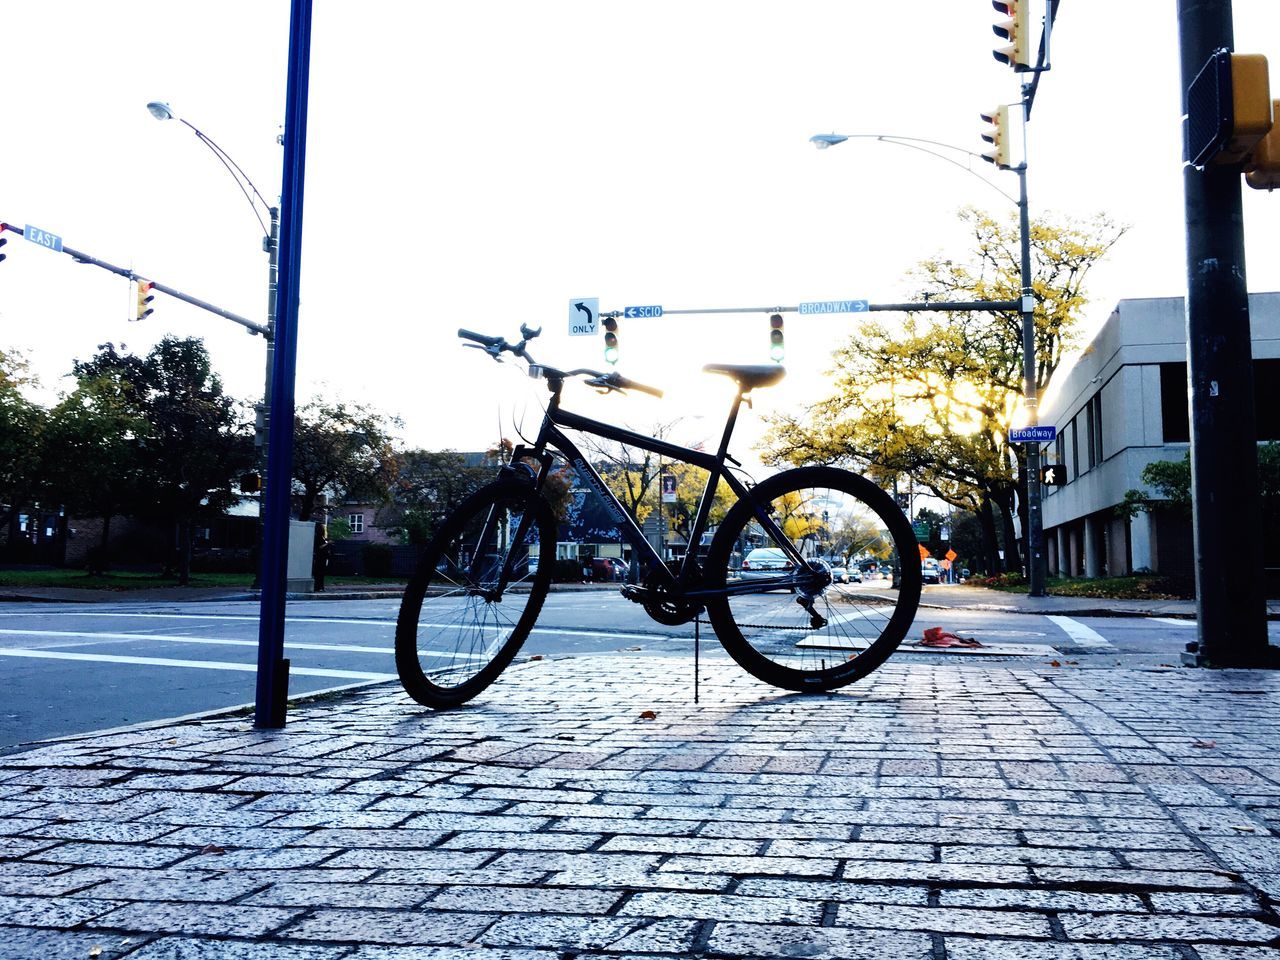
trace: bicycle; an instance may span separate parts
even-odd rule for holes
[[[786,373],[781,366],[710,364],[703,371],[730,377],[738,385],[718,448],[712,455],[563,410],[560,397],[566,381],[577,377],[605,392],[638,391],[661,397],[663,392],[619,375],[587,369],[561,370],[534,361],[526,346],[542,331],[522,325],[519,343],[462,329],[457,335],[499,361],[508,353],[527,362],[530,376],[545,381],[551,396],[534,444],[516,446],[496,479],[469,496],[445,521],[426,548],[405,592],[397,620],[395,658],[402,685],[415,702],[436,709],[454,708],[482,692],[509,665],[534,626],[550,585],[556,553],[556,519],[542,491],[558,454],[600,499],[621,534],[638,555],[644,579],[620,590],[659,623],[678,626],[705,614],[721,644],[734,660],[757,679],[793,691],[830,691],[864,677],[886,660],[899,645],[914,618],[921,592],[921,564],[914,534],[905,516],[886,492],[863,476],[828,466],[794,467],[750,487],[725,466],[742,467],[727,451],[741,405],[753,390],[776,384]],[[634,446],[708,471],[708,478],[689,531],[687,551],[681,561],[665,563],[564,429]],[[869,557],[896,567],[897,588],[836,583],[822,551],[838,539],[844,557]],[[713,500],[722,479],[737,499],[717,526],[704,559],[697,548],[709,528]]]

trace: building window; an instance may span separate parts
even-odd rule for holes
[[[1160,363],[1161,406],[1163,441],[1168,443],[1189,441],[1187,363]]]
[[[364,531],[364,513],[353,513],[348,515],[348,521],[350,528],[352,534],[362,534]]]
[[[1089,403],[1090,411],[1091,432],[1093,439],[1093,451],[1090,458],[1100,464],[1105,458],[1103,443],[1102,394],[1098,392]]]
[[[1261,441],[1271,441],[1280,440],[1280,359],[1256,359],[1254,363],[1254,385],[1257,439]]]

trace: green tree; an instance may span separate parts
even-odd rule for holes
[[[117,352],[113,344],[103,344],[91,360],[75,363],[74,373],[79,380],[109,379],[129,384],[126,394],[130,413],[149,427],[137,437],[141,488],[145,491],[139,502],[139,513],[173,524],[175,535],[174,569],[181,585],[189,582],[193,527],[197,519],[218,517],[241,498],[233,488],[234,480],[253,464],[253,446],[239,404],[225,393],[201,339],[166,337],[143,358]]]
[[[104,572],[107,567],[111,517],[136,512],[143,489],[140,440],[149,433],[150,425],[140,417],[133,403],[133,385],[108,371],[97,376],[83,379],[50,413],[45,432],[43,467],[50,498],[62,504],[70,513],[103,520],[99,546],[89,554],[90,572]]]
[[[381,503],[389,499],[397,468],[390,432],[397,421],[365,405],[325,402],[317,397],[301,408],[295,416],[295,436],[293,450],[293,474],[295,490],[300,489],[298,512],[300,520],[313,520],[321,496],[326,494],[329,499]]]
[[[463,500],[493,476],[492,468],[467,467],[465,457],[454,451],[431,451],[423,449],[410,449],[398,454],[397,475],[393,487],[393,508],[397,528],[403,541],[415,544],[426,543],[440,523],[455,510]]]
[[[913,312],[897,323],[868,317],[834,355],[832,393],[799,416],[774,418],[765,441],[766,458],[772,462],[850,464],[887,487],[894,476],[911,475],[917,485],[955,507],[976,512],[983,526],[988,566],[998,570],[996,512],[1005,543],[1014,543],[1014,511],[1026,510],[1018,495],[1025,472],[1025,450],[1006,438],[1024,409],[1022,320],[1019,312]],[[1039,220],[1031,230],[1037,387],[1041,395],[1076,337],[1087,274],[1124,232],[1100,216],[1088,222]],[[959,214],[972,230],[973,249],[964,260],[935,258],[924,261],[912,274],[919,300],[1011,301],[1020,295],[1020,243],[1016,219],[1001,221],[971,208]]]
[[[26,398],[22,388],[34,385],[27,362],[21,354],[15,351],[0,350],[0,528],[8,527],[15,516],[39,497],[42,484],[41,458],[47,414],[44,408]]]

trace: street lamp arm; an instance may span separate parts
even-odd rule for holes
[[[969,166],[928,147],[936,147],[958,152],[972,158],[986,161],[982,155],[954,145],[928,139],[887,134],[873,134],[831,135],[820,134],[809,138],[821,150],[849,139],[870,139],[914,149],[938,158],[955,166],[976,178],[1017,207],[1019,200],[1006,192]]]
[[[200,130],[181,117],[175,117],[185,125],[211,150],[232,176],[250,204],[251,208],[263,231],[264,236],[270,235],[270,231],[253,200],[255,195],[264,209],[270,211],[272,206],[266,201],[248,176],[218,144]]]

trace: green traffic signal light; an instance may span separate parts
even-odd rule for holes
[[[603,321],[605,332],[605,346],[604,357],[607,363],[613,365],[617,363],[619,353],[618,346],[618,339],[616,333],[618,326],[616,317],[606,317]]]
[[[770,318],[770,358],[776,362],[780,362],[784,359],[785,351],[783,324],[783,317],[779,314],[772,314]]]

